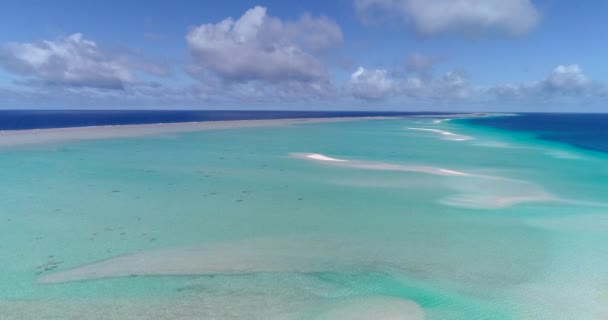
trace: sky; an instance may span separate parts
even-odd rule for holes
[[[247,1],[150,1],[127,0],[85,1],[6,1],[0,1],[0,109],[231,109],[461,111],[598,112],[608,112],[608,1],[533,0],[421,0]]]

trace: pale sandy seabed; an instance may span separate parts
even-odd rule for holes
[[[360,239],[322,235],[314,236],[301,236],[268,237],[216,243],[200,246],[147,251],[130,255],[121,256],[79,267],[46,275],[39,278],[39,283],[44,284],[117,277],[160,275],[214,275],[264,273],[304,273],[337,272],[344,270],[350,270],[358,272],[388,272],[397,270],[408,271],[417,270],[427,264],[429,274],[439,269],[443,277],[452,277],[456,282],[464,271],[475,277],[493,279],[507,278],[512,273],[524,275],[526,266],[515,266],[503,269],[493,269],[491,264],[480,263],[471,270],[449,270],[447,259],[456,264],[463,257],[453,256],[424,257],[428,253],[419,248],[403,248],[401,243],[390,244],[376,239]],[[449,251],[439,250],[447,255]]]
[[[165,299],[148,299],[123,303],[119,301],[41,302],[0,302],[0,308],[3,320],[32,320],[36,319],[87,320],[191,320],[214,319],[239,320],[241,319],[280,320],[314,319],[319,320],[424,320],[424,313],[416,303],[403,299],[388,297],[363,297],[350,299],[328,306],[311,296],[274,294],[269,295],[247,293],[233,294],[224,295],[210,294],[201,294],[169,301]],[[309,315],[311,309],[314,310],[313,315]]]
[[[444,168],[419,165],[399,165],[379,162],[339,159],[316,153],[293,153],[289,156],[300,159],[307,159],[330,165],[350,168],[370,170],[414,172],[467,179],[445,183],[451,188],[459,191],[459,193],[442,200],[444,204],[464,207],[486,209],[493,209],[509,207],[519,203],[532,202],[548,202],[557,200],[540,187],[529,182],[487,175],[468,173]]]
[[[138,251],[57,270],[37,277],[37,286],[63,285],[86,281],[92,285],[104,279],[137,277],[235,277],[216,286],[195,286],[174,297],[53,299],[20,299],[0,301],[0,320],[57,319],[170,319],[183,320],[206,319],[285,319],[381,320],[464,319],[461,315],[451,318],[447,309],[422,306],[411,300],[373,292],[349,292],[348,286],[340,287],[316,279],[309,275],[321,273],[383,274],[398,279],[404,275],[449,285],[455,296],[472,292],[482,299],[513,298],[526,301],[524,319],[573,319],[572,315],[580,315],[579,319],[608,319],[608,285],[594,282],[602,273],[587,275],[583,271],[592,269],[594,261],[604,261],[593,255],[582,255],[580,263],[570,258],[571,246],[564,252],[550,252],[560,259],[553,270],[545,271],[546,248],[527,239],[494,237],[490,234],[479,247],[467,235],[470,230],[463,229],[443,238],[439,233],[433,238],[402,238],[423,240],[428,243],[392,241],[390,235],[375,235],[295,234],[206,242],[202,245],[176,246]],[[362,189],[366,187],[384,187],[392,181],[356,179],[350,172],[407,173],[404,178],[415,188],[427,183],[429,188],[443,188],[448,191],[434,202],[436,206],[453,210],[465,209],[488,216],[521,205],[576,205],[580,211],[588,207],[607,208],[604,203],[563,199],[548,191],[536,180],[512,178],[504,171],[460,165],[429,165],[423,162],[366,158],[314,150],[295,150],[271,156],[326,169],[344,170],[348,179],[335,183]],[[10,149],[24,145],[61,143],[68,141],[158,136],[208,130],[277,126],[377,119],[386,117],[358,118],[258,120],[71,128],[0,132],[0,146]],[[601,234],[608,226],[608,221],[602,213],[594,212],[588,214],[556,216],[531,216],[520,219],[526,228],[562,233]],[[487,146],[496,149],[514,146],[511,142],[478,141],[477,136],[455,133],[461,130],[441,127],[448,120],[487,114],[422,116],[418,118],[430,118],[424,127],[400,127],[404,131],[422,131],[414,134],[419,140],[434,136],[439,143]],[[548,151],[534,147],[523,147],[566,161],[581,160],[577,154],[563,150]],[[280,285],[263,280],[238,280],[251,275],[267,275]],[[400,182],[395,187],[405,187]]]
[[[131,299],[127,301],[107,299],[60,301],[0,301],[0,320],[53,319],[228,319],[298,319],[302,318],[327,319],[376,319],[415,320],[423,319],[423,313],[416,303],[404,299],[376,296],[356,298],[328,306],[314,295],[298,293],[272,292],[257,292],[196,294],[176,299]],[[302,239],[295,241],[282,239],[258,240],[254,239],[232,244],[222,244],[198,248],[179,248],[110,259],[101,263],[54,274],[40,279],[39,283],[48,283],[111,277],[151,275],[181,275],[242,274],[262,272],[305,272],[337,270],[339,264],[319,263],[336,253],[336,242],[324,243]],[[230,121],[83,127],[9,131],[0,131],[0,147],[17,147],[25,145],[56,143],[85,140],[125,138],[166,135],[198,131],[256,127],[285,126],[304,124],[382,119],[387,117],[354,117],[350,118],[286,119]],[[293,256],[293,252],[299,252],[298,257]],[[308,310],[316,310],[312,316]],[[323,247],[321,252],[313,250]]]

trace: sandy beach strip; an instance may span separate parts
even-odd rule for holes
[[[210,130],[220,130],[240,128],[246,128],[280,126],[287,126],[303,124],[342,122],[370,120],[393,119],[402,117],[390,117],[346,117],[324,118],[303,118],[281,119],[213,121],[148,124],[124,125],[113,125],[78,127],[20,130],[14,130],[0,131],[0,147],[11,147],[25,145],[52,143],[70,141],[124,138],[152,136]]]

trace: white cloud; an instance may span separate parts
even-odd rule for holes
[[[462,71],[458,70],[453,70],[445,73],[438,78],[429,82],[430,91],[427,95],[434,99],[442,100],[451,99],[464,99],[469,98],[475,89],[474,89],[469,81]]]
[[[124,89],[125,84],[132,82],[135,78],[126,60],[102,51],[95,42],[85,39],[81,34],[77,33],[66,37],[29,43],[10,43],[3,45],[0,49],[0,64],[8,70],[18,74],[30,77],[30,80],[50,85],[62,85],[78,87],[86,87],[110,89]]]
[[[456,32],[471,35],[494,31],[502,32],[511,35],[522,35],[532,30],[540,19],[539,12],[530,0],[354,0],[357,13],[364,21],[368,21],[376,16],[396,16],[412,24],[419,33],[425,35],[433,35]]]
[[[367,69],[361,66],[352,74],[346,86],[346,93],[352,97],[367,101],[379,101],[383,100],[406,101],[422,104],[434,105],[439,103],[456,105],[462,103],[481,106],[529,104],[561,103],[592,104],[608,97],[608,86],[592,81],[577,64],[571,65],[560,65],[554,68],[547,76],[540,80],[506,84],[488,87],[479,86],[471,83],[466,75],[458,69],[446,72],[440,75],[434,75],[429,72],[412,72],[404,74],[384,69]]]
[[[542,84],[545,90],[553,91],[561,93],[579,93],[589,89],[592,84],[588,77],[584,74],[578,65],[574,64],[575,65],[560,65],[555,68],[545,80]]]
[[[429,75],[400,77],[394,76],[393,73],[385,69],[367,69],[360,67],[352,74],[347,86],[348,92],[356,98],[366,100],[382,100],[398,96],[408,97],[412,99],[421,100],[430,100],[437,101],[455,99],[465,99],[471,96],[474,90],[469,82],[460,71],[456,70],[447,72],[436,78]]]
[[[397,93],[398,87],[399,86],[398,81],[389,77],[386,69],[374,69],[370,70],[360,67],[350,76],[349,86],[349,90],[352,95],[357,98],[367,100],[379,100],[387,98]]]
[[[342,34],[338,25],[326,18],[315,18],[309,15],[304,15],[297,21],[284,21],[266,14],[266,8],[257,6],[247,11],[237,20],[229,18],[214,24],[204,24],[192,29],[186,36],[188,46],[192,57],[191,74],[204,81],[210,76],[217,77],[226,84],[239,84],[251,82],[258,82],[266,85],[270,84],[276,87],[298,87],[294,90],[313,90],[320,86],[330,86],[329,73],[318,55],[342,43]]]
[[[408,77],[403,81],[400,92],[404,95],[416,99],[437,101],[458,100],[466,99],[472,96],[474,89],[472,85],[460,70],[452,70],[442,74],[438,77],[433,77],[429,75],[420,77]]]
[[[606,87],[591,81],[583,72],[579,65],[575,64],[571,65],[560,65],[554,68],[545,79],[537,81],[530,81],[517,84],[508,84],[492,87],[488,89],[489,92],[504,98],[529,99],[546,99],[558,97],[591,96],[603,96],[606,91]]]

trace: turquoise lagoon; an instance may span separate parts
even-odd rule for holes
[[[278,126],[246,127],[123,138],[70,141],[7,147],[0,150],[2,186],[0,190],[0,319],[504,319],[608,319],[608,158],[603,154],[575,149],[565,145],[537,140],[531,136],[434,118],[398,118],[316,123],[285,122]]]

